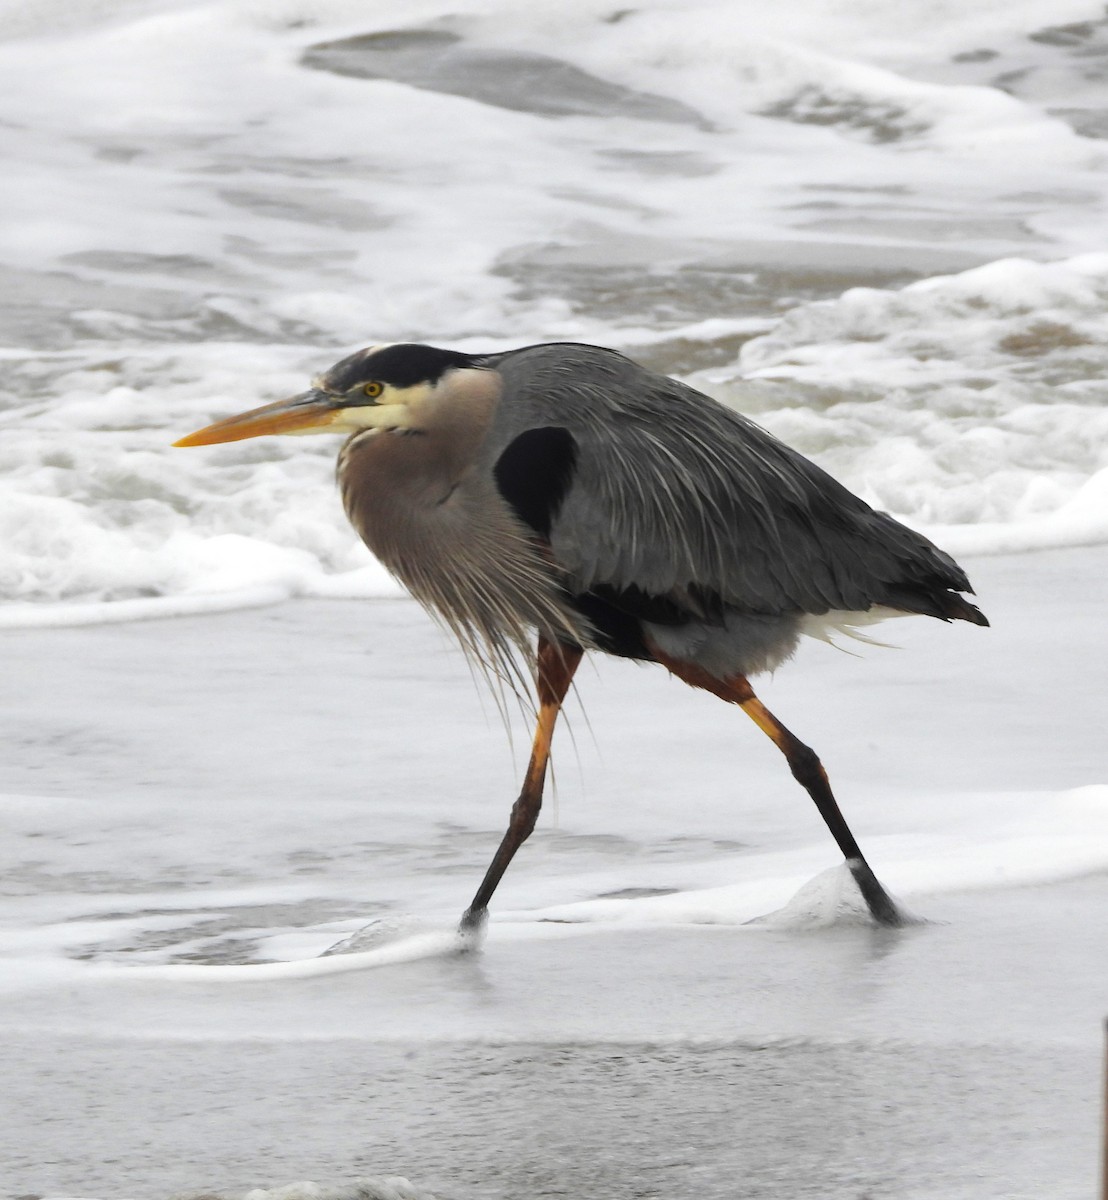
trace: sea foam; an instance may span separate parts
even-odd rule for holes
[[[396,588],[347,529],[332,482],[332,439],[276,439],[183,453],[168,444],[202,423],[300,390],[311,376],[354,347],[384,340],[422,340],[474,350],[549,340],[583,340],[621,348],[735,403],[871,500],[962,554],[1104,540],[1104,258],[1097,254],[1106,186],[1086,56],[1045,27],[1085,14],[1084,6],[1041,1],[969,12],[938,0],[916,0],[886,13],[811,2],[787,14],[710,0],[690,8],[655,0],[618,14],[600,0],[519,9],[497,0],[364,5],[350,1],[210,4],[147,0],[83,6],[0,4],[0,103],[12,118],[0,131],[6,167],[0,242],[0,589],[8,623],[135,619],[309,595],[395,596]]]

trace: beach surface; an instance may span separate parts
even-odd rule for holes
[[[4,632],[3,720],[11,733],[0,784],[13,850],[3,935],[3,1053],[9,1108],[0,1130],[4,1196],[236,1195],[306,1179],[341,1189],[360,1177],[405,1176],[418,1194],[456,1198],[540,1196],[1088,1197],[1095,1180],[1108,926],[1108,794],[1096,675],[1108,554],[1097,547],[969,562],[991,630],[912,619],[880,627],[900,649],[864,648],[857,658],[813,642],[761,690],[764,700],[821,752],[844,808],[878,873],[921,923],[898,932],[875,929],[853,914],[833,844],[771,745],[737,712],[650,669],[607,659],[584,671],[557,749],[557,795],[502,885],[484,947],[462,954],[452,928],[500,834],[521,770],[529,732],[513,719],[514,758],[494,705],[475,687],[460,656],[411,601],[309,601],[206,617]],[[316,956],[376,918],[380,944],[349,955]]]

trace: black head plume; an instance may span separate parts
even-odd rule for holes
[[[421,344],[401,343],[358,351],[332,366],[324,375],[321,382],[325,390],[339,394],[344,394],[359,384],[371,380],[403,389],[421,383],[437,383],[449,369],[474,365],[475,356]]]

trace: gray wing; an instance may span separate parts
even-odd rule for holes
[[[493,463],[518,453],[530,437],[530,487],[552,489],[543,534],[574,591],[610,590],[673,598],[694,610],[709,601],[746,611],[768,614],[865,610],[877,603],[947,618],[977,611],[949,591],[970,591],[966,577],[952,559],[921,536],[871,508],[815,465],[744,417],[686,386],[640,367],[614,352],[585,345],[536,346],[493,359],[505,387],[486,451]],[[540,430],[561,431],[559,453],[573,455],[563,472],[542,461]]]

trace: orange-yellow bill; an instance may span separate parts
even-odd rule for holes
[[[230,442],[270,434],[287,434],[331,424],[339,417],[341,410],[336,407],[335,398],[323,392],[314,389],[299,395],[223,419],[184,437],[172,444],[178,447],[188,447]]]

